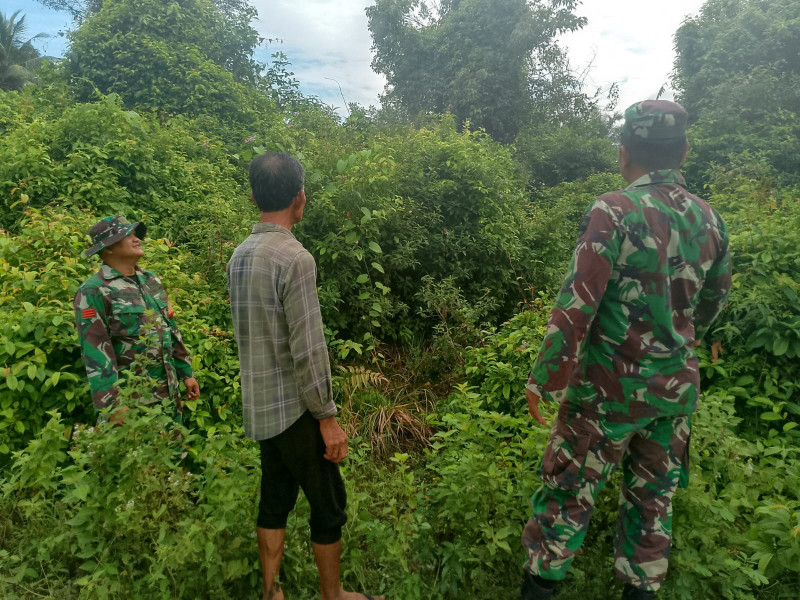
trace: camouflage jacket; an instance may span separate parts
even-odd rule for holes
[[[135,275],[127,277],[104,264],[98,272],[81,285],[74,300],[75,315],[80,344],[95,407],[100,409],[114,402],[118,392],[118,384],[124,370],[136,360],[145,360],[148,375],[159,382],[154,389],[154,398],[168,398],[180,399],[179,382],[193,376],[188,353],[173,319],[173,313],[160,280],[154,273],[137,268]]]
[[[731,283],[731,264],[726,226],[719,214],[701,199],[685,191],[683,177],[675,170],[649,172],[626,188],[600,196],[588,208],[581,223],[576,249],[549,320],[546,334],[529,378],[528,389],[548,400],[570,399],[577,406],[590,401],[597,415],[613,414],[635,418],[690,414],[696,407],[700,381],[694,341],[701,340],[726,303]]]

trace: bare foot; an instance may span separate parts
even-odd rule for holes
[[[373,600],[385,600],[385,596],[370,596],[363,593],[349,592],[343,590],[341,594],[337,600],[366,600],[370,598]]]
[[[284,595],[281,588],[277,588],[264,593],[261,600],[285,600]]]

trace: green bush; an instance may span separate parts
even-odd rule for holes
[[[175,424],[169,414],[172,406],[155,406],[130,409],[121,428],[107,423],[71,428],[53,411],[49,423],[24,451],[18,453],[2,489],[0,519],[3,536],[3,585],[7,591],[54,587],[59,590],[59,597],[106,598],[127,595],[143,598],[235,598],[258,581],[252,523],[255,503],[238,501],[243,496],[255,497],[257,482],[248,466],[256,464],[253,445],[242,446],[238,439],[241,433],[226,427],[204,437]]]
[[[479,390],[485,409],[498,411],[517,416],[524,416],[527,412],[527,404],[523,401],[529,373],[538,354],[540,345],[545,333],[547,321],[549,317],[549,309],[540,298],[527,310],[516,315],[496,331],[489,332],[485,337],[481,346],[471,347],[464,353],[465,361],[464,371],[468,383]]]
[[[325,320],[331,327],[353,336],[369,334],[385,339],[399,339],[420,328],[417,297],[423,277],[431,276],[436,282],[450,277],[471,304],[490,292],[497,304],[499,315],[510,315],[515,305],[524,299],[514,271],[524,272],[529,258],[521,240],[526,226],[522,183],[516,179],[509,151],[480,133],[457,133],[451,118],[431,130],[411,131],[373,141],[372,147],[339,160],[326,185],[310,196],[305,220],[298,227],[298,236],[318,259]]]

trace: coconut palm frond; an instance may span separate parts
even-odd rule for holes
[[[19,16],[20,11],[16,11],[9,18],[0,12],[0,89],[7,90],[20,90],[25,84],[35,81],[34,69],[41,58],[39,53],[33,45],[34,40],[49,37],[49,34],[41,33],[26,39],[27,25],[25,21],[25,15]]]

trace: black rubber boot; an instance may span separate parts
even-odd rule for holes
[[[533,574],[525,569],[520,595],[520,600],[550,600],[554,594],[556,581],[547,580]]]
[[[655,592],[651,591],[647,591],[636,588],[626,582],[622,596],[622,600],[655,600]]]

